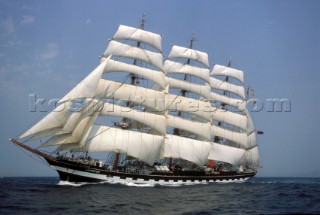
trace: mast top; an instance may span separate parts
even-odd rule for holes
[[[146,19],[145,18],[146,14],[144,13],[141,20],[140,25],[140,29],[143,30],[144,30],[144,26]]]
[[[231,55],[229,58],[228,67],[232,67],[231,66],[232,59],[231,61]]]
[[[189,48],[192,49],[193,47],[193,42],[196,41],[195,35],[193,32],[191,39],[189,41],[190,43]]]

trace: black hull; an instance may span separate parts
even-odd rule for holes
[[[239,173],[233,172],[228,172],[217,174],[210,174],[202,172],[192,172],[184,173],[186,172],[174,173],[170,172],[164,173],[142,174],[121,172],[111,171],[103,167],[91,166],[66,160],[52,159],[46,159],[49,164],[57,171],[62,181],[66,181],[78,183],[81,182],[106,182],[115,183],[130,182],[140,184],[185,184],[200,183],[223,182],[242,182],[247,180],[254,176],[256,172]]]
[[[207,173],[203,171],[195,171],[161,172],[145,173],[138,170],[134,172],[126,172],[110,171],[104,166],[94,161],[69,158],[65,157],[61,158],[52,156],[39,151],[23,144],[14,139],[10,139],[11,142],[35,154],[44,158],[50,165],[53,168],[57,171],[62,181],[77,182],[97,182],[124,183],[149,184],[162,184],[166,185],[183,184],[212,183],[210,182],[243,182],[253,177],[256,173],[256,171],[248,171],[241,173],[233,172]]]

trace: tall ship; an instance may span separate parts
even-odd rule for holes
[[[138,28],[120,25],[103,54],[97,67],[59,101],[53,110],[15,139],[10,139],[11,142],[44,159],[54,169],[58,172],[61,181],[78,182],[100,182],[171,185],[222,182],[243,182],[253,177],[261,166],[257,142],[257,132],[247,107],[249,91],[244,85],[244,72],[231,67],[231,63],[226,66],[215,64],[211,71],[207,53],[194,49],[194,36],[186,47],[173,45],[167,59],[163,59],[161,35],[144,30],[144,18]]]

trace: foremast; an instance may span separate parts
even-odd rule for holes
[[[120,153],[118,152],[116,152],[114,163],[113,165],[113,169],[116,171],[118,169],[118,165],[120,157]],[[131,78],[131,85],[136,85],[136,79],[139,77],[135,74],[132,73],[130,74]],[[121,127],[124,129],[126,129],[129,125],[128,121],[127,123],[127,118],[123,118],[122,120]],[[144,14],[141,20],[140,26],[139,26],[141,30],[144,30],[145,18],[145,14]],[[133,60],[133,65],[137,66],[138,62],[138,60],[136,59]],[[136,42],[136,47],[139,48],[140,48],[141,42],[139,41]],[[128,107],[130,106],[130,102],[128,101],[126,104],[127,108]],[[127,159],[130,157],[128,156],[125,158]]]
[[[28,141],[35,141],[41,139],[41,147],[53,147],[56,152],[64,151],[93,152],[108,152],[123,153],[151,165],[159,158],[166,131],[166,120],[163,114],[165,110],[165,94],[164,90],[166,86],[165,78],[162,70],[163,64],[162,60],[161,35],[128,26],[120,25],[100,60],[100,64],[81,82],[59,101],[55,109],[21,135],[20,139]],[[131,84],[125,81],[131,75],[141,77],[157,85],[159,89],[152,89],[148,87],[132,85],[135,78],[131,78]],[[134,125],[126,129],[119,127],[119,123],[100,123],[113,118],[117,120],[126,119],[132,120]],[[80,98],[84,101],[78,111],[72,111],[73,106]],[[140,126],[145,126],[153,130],[150,134],[139,130]],[[136,63],[129,63],[130,60],[144,62],[149,67],[142,67]],[[120,81],[110,79],[117,76]],[[110,78],[110,73],[117,73]],[[129,43],[136,42],[137,46]]]

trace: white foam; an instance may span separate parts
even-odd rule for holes
[[[67,181],[63,181],[61,179],[57,185],[64,186],[77,186],[75,187],[81,186],[86,184],[88,183],[76,183]]]
[[[61,179],[57,185],[62,186],[70,186],[79,187],[85,185],[95,184],[99,184],[108,183],[106,182],[94,182],[96,183],[92,182],[80,182],[76,183],[76,182],[63,181]]]

